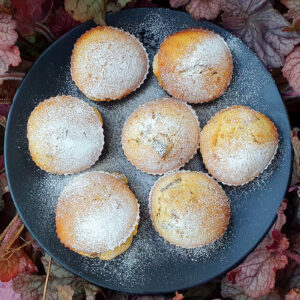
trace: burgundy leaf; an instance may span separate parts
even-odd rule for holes
[[[256,249],[248,256],[242,264],[227,274],[227,278],[232,284],[236,284],[249,297],[255,298],[267,295],[275,286],[275,281],[276,271],[284,268],[287,264],[288,260],[284,252],[289,246],[288,239],[280,231],[286,220],[284,213],[287,205],[286,201],[283,201],[282,205],[278,212],[278,216],[277,220],[271,229],[269,233]]]
[[[18,66],[21,61],[20,54],[18,47],[14,45],[18,37],[16,30],[15,32],[16,26],[16,22],[12,19],[11,15],[0,13],[0,75],[2,75],[8,71],[10,65],[14,66]],[[2,84],[2,80],[0,78],[0,84]]]
[[[47,19],[52,9],[53,5],[53,0],[11,0],[12,5],[16,8],[17,12],[15,13],[14,17],[17,21],[18,25],[18,31],[23,35],[29,35],[34,33],[34,27],[37,22],[44,23]]]
[[[210,20],[214,19],[220,14],[221,10],[221,0],[193,0],[186,6],[186,10],[191,14],[191,16],[197,20],[204,19]]]
[[[284,77],[288,80],[290,85],[296,92],[300,93],[300,46],[297,46],[287,57],[285,63],[285,64],[282,70]]]
[[[253,300],[253,298],[247,296],[242,289],[238,286],[232,283],[228,280],[226,276],[225,276],[222,281],[221,286],[221,293],[222,297],[226,298],[230,298],[234,300]],[[277,290],[272,290],[268,295],[257,298],[260,300],[281,300],[281,297]]]
[[[57,38],[58,38],[65,33],[76,26],[81,23],[76,21],[65,11],[63,7],[59,7],[55,12],[52,18],[49,23],[49,27],[53,35]]]
[[[295,32],[284,31],[285,27],[290,26],[290,23],[276,10],[272,6],[269,0],[228,0],[223,2],[222,8],[224,12],[222,15],[223,26],[238,36],[242,38],[245,43],[256,52],[259,57],[267,67],[281,67],[284,63],[284,57],[292,51],[293,47],[300,42],[300,35]]]

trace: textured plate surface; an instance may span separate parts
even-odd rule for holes
[[[150,99],[162,97],[166,93],[159,87],[151,68],[145,82],[139,89],[122,100],[109,103],[96,103],[89,100],[80,92],[72,82],[70,74],[70,58],[74,43],[81,34],[96,24],[90,22],[82,24],[61,38],[44,52],[27,75],[17,93],[11,110],[6,130],[5,153],[7,173],[13,199],[20,215],[33,236],[50,255],[69,270],[94,283],[107,288],[132,293],[156,293],[172,291],[197,285],[221,274],[231,268],[249,253],[264,235],[272,223],[285,193],[291,168],[291,149],[289,133],[290,129],[287,115],[282,101],[272,78],[256,56],[238,39],[221,28],[209,22],[196,22],[186,13],[164,9],[133,9],[107,15],[107,24],[121,28],[137,36],[146,47],[151,62],[160,44],[166,36],[174,32],[187,28],[200,26],[214,30],[223,36],[231,49],[234,61],[234,72],[232,82],[224,95],[211,103],[194,105],[202,128],[214,113],[225,107],[237,104],[247,105],[267,115],[277,126],[280,137],[279,150],[271,166],[258,178],[243,187],[224,187],[226,194],[230,197],[232,213],[231,223],[227,232],[222,240],[209,247],[192,250],[184,250],[170,245],[159,237],[154,230],[149,219],[148,206],[148,194],[157,176],[144,174],[136,169],[126,160],[120,145],[122,128],[126,119],[135,108]],[[83,99],[98,108],[104,118],[105,150],[97,163],[91,170],[115,171],[125,174],[129,178],[130,187],[137,197],[141,206],[141,221],[138,234],[129,250],[112,261],[106,262],[81,256],[65,248],[60,243],[56,237],[54,215],[57,198],[61,189],[73,177],[50,175],[37,168],[30,157],[26,135],[26,125],[30,113],[39,102],[58,94],[69,94]],[[198,154],[186,165],[185,169],[205,171],[200,155]]]

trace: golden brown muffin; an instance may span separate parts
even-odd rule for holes
[[[125,123],[122,135],[122,146],[127,159],[136,167],[144,172],[155,174],[162,174],[172,170],[178,169],[191,159],[196,152],[199,144],[199,125],[196,114],[190,106],[180,101],[170,98],[162,98],[145,103],[133,112]]]
[[[203,246],[213,242],[221,237],[226,230],[229,223],[230,215],[230,204],[226,195],[219,184],[205,173],[190,171],[181,171],[166,175],[159,179],[154,185],[150,194],[150,213],[154,227],[161,237],[162,237],[170,243],[185,248],[193,248]]]
[[[104,139],[101,116],[97,109],[92,107],[82,100],[74,97],[63,95],[49,98],[40,103],[32,112],[29,118],[27,126],[27,135],[30,153],[34,162],[42,169],[48,172],[56,174],[69,174],[79,172],[85,170],[95,163],[101,154],[104,144]]]
[[[75,43],[71,59],[71,70],[72,78],[79,89],[89,98],[96,101],[107,101],[121,99],[139,87],[146,78],[148,71],[148,59],[147,54],[143,46],[137,38],[128,33],[116,28],[107,26],[98,26],[84,33]]]
[[[263,114],[247,107],[243,106],[233,106],[222,110],[214,115],[203,129],[200,136],[200,151],[202,155],[204,163],[208,171],[214,178],[223,183],[229,185],[242,185],[247,183],[259,175],[262,171],[266,169],[272,160],[277,150],[278,144],[278,135],[277,130],[273,122]]]
[[[232,77],[233,65],[231,54],[227,44],[221,36],[209,30],[200,28],[192,28],[178,32],[167,37],[160,46],[158,52],[155,56],[153,63],[153,71],[157,78],[160,86],[171,95],[176,98],[187,102],[196,103],[206,102],[220,97],[226,89]]]
[[[99,171],[97,172],[89,172],[76,177],[66,185],[60,195],[56,209],[56,227],[57,235],[62,244],[74,251],[86,256],[95,257],[105,260],[109,260],[117,256],[125,251],[130,247],[133,237],[137,232],[137,228],[139,220],[139,205],[134,195],[125,183],[113,175]]]

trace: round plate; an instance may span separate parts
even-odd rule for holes
[[[96,25],[91,22],[84,23],[66,34],[46,50],[36,62],[23,81],[15,97],[10,113],[6,130],[5,153],[7,174],[11,193],[18,211],[26,226],[42,247],[58,262],[66,268],[93,283],[108,288],[129,293],[162,293],[190,287],[202,283],[219,275],[233,267],[253,249],[270,228],[287,188],[291,166],[291,147],[289,134],[290,130],[287,114],[277,89],[270,75],[253,52],[238,39],[223,29],[209,22],[196,22],[186,13],[164,9],[134,9],[108,15],[107,24],[121,28],[137,36],[147,49],[151,64],[154,55],[163,39],[170,34],[186,28],[201,26],[216,31],[224,37],[232,52],[234,63],[234,72],[232,82],[223,96],[216,100],[205,104],[193,105],[199,118],[201,127],[220,109],[236,104],[246,105],[259,111],[271,118],[278,128],[280,139],[279,151],[271,165],[264,173],[250,183],[241,187],[223,187],[231,202],[232,215],[230,225],[224,237],[219,241],[207,247],[187,250],[169,244],[159,237],[153,228],[148,214],[148,195],[151,187],[158,177],[142,173],[136,169],[126,160],[120,145],[122,127],[129,114],[147,100],[164,96],[165,92],[159,87],[151,67],[146,80],[139,89],[122,100],[108,103],[98,103],[88,100],[77,88],[71,80],[70,71],[70,58],[74,43],[87,30]],[[36,105],[45,99],[58,94],[68,94],[79,97],[99,109],[103,117],[105,137],[105,150],[96,164],[91,170],[100,170],[120,172],[128,177],[130,187],[139,200],[141,209],[141,220],[138,233],[128,251],[116,258],[107,262],[82,256],[71,251],[63,246],[56,237],[54,214],[57,198],[62,188],[73,176],[61,176],[48,174],[38,168],[31,159],[26,136],[26,128],[28,117]],[[185,169],[206,171],[198,152],[193,159],[186,165]]]

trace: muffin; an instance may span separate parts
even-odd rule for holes
[[[172,170],[178,169],[191,159],[196,152],[199,144],[199,124],[195,113],[191,107],[184,103],[171,98],[162,98],[156,100],[150,101],[139,107],[133,112],[125,123],[123,128],[122,139],[122,147],[127,158],[134,166],[144,172],[152,174],[162,174]]]
[[[221,237],[226,230],[229,223],[230,215],[230,203],[226,195],[219,184],[205,173],[190,171],[181,171],[166,175],[159,179],[154,185],[151,192],[149,201],[151,218],[154,226],[159,235],[170,243],[183,248],[194,248],[203,246],[212,243]]]
[[[107,101],[121,99],[135,90],[140,86],[145,79],[148,72],[148,59],[147,54],[143,46],[137,38],[122,30],[107,26],[98,26],[84,33],[75,43],[71,59],[71,72],[72,78],[78,88],[89,98],[96,101]]]
[[[233,106],[222,110],[214,115],[203,129],[200,136],[200,151],[202,155],[204,163],[209,173],[216,179],[224,184],[237,186],[245,184],[257,177],[262,171],[266,169],[272,160],[277,150],[278,144],[278,135],[277,130],[273,122],[263,114],[247,107],[243,106]]]
[[[195,103],[207,102],[215,99],[221,96],[229,84],[232,76],[233,68],[233,64],[230,51],[224,39],[219,35],[206,29],[198,28],[192,28],[178,32],[167,37],[163,42],[154,58],[153,65],[153,71],[157,78],[160,86],[175,98],[188,102]]]
[[[119,255],[128,249],[132,242],[133,236],[137,233],[137,229],[139,220],[139,205],[134,195],[126,184],[115,176],[104,172],[87,172],[76,177],[67,184],[62,191],[59,197],[56,209],[56,229],[57,235],[61,243],[68,248],[82,255],[92,257],[98,257],[103,260],[109,260]]]
[[[97,109],[92,107],[82,100],[69,96],[63,95],[49,98],[38,104],[30,115],[27,126],[27,135],[31,157],[38,167],[47,172],[58,174],[69,174],[82,171],[93,165],[99,157],[102,151],[104,144],[104,139],[101,116]]]

